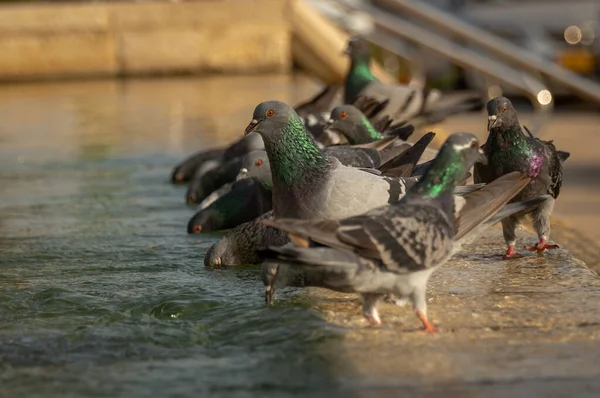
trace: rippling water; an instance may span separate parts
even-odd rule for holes
[[[301,294],[291,293],[274,308],[265,309],[257,267],[215,270],[203,267],[203,255],[217,236],[187,236],[184,226],[194,211],[183,204],[184,187],[173,187],[168,180],[172,166],[191,151],[227,143],[241,134],[256,103],[271,98],[294,102],[313,92],[315,85],[285,77],[259,77],[47,84],[0,87],[0,396],[117,396],[300,395],[316,391],[323,393],[339,387],[340,379],[333,376],[344,366],[336,362],[338,346],[345,332],[324,322],[310,308]]]

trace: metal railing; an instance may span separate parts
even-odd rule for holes
[[[430,25],[471,42],[494,54],[505,61],[528,71],[541,73],[545,78],[561,84],[575,94],[585,99],[600,103],[600,85],[592,80],[584,78],[552,62],[498,37],[487,31],[455,17],[435,7],[420,1],[408,0],[372,0],[373,5],[397,12],[407,16],[415,17]]]
[[[431,50],[451,60],[456,64],[464,68],[469,68],[500,81],[524,93],[534,106],[534,115],[529,127],[534,134],[538,131],[546,120],[553,107],[551,101],[543,96],[551,96],[550,92],[543,83],[532,75],[522,72],[504,64],[496,62],[473,50],[465,47],[405,20],[373,8],[371,12],[376,28],[395,34]]]

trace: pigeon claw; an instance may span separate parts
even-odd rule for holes
[[[273,295],[273,291],[272,287],[267,285],[266,287],[265,285],[265,302],[267,306],[270,306],[272,301]]]
[[[537,245],[529,246],[525,246],[525,249],[531,251],[536,251],[538,255],[539,256],[543,255],[541,254],[546,250],[557,249],[560,247],[557,245],[549,245],[544,238],[541,238],[539,243]]]
[[[382,322],[377,311],[373,311],[372,313],[368,313],[366,312],[363,314],[365,318],[372,326],[377,327],[382,325]]]
[[[517,253],[514,247],[514,245],[512,245],[508,247],[506,252],[503,256],[504,261],[505,260],[514,259],[522,257],[521,255]]]
[[[432,324],[429,322],[425,314],[421,311],[417,310],[416,313],[417,316],[422,323],[423,328],[421,329],[424,331],[428,333],[438,333],[438,329]]]

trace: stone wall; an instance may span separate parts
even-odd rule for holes
[[[81,4],[76,3],[5,5],[0,11],[0,80],[33,80],[55,78],[157,74],[220,72],[231,73],[280,72],[291,68],[291,29],[284,15],[285,2],[278,0],[229,0],[225,1],[201,1],[181,3],[103,3]]]

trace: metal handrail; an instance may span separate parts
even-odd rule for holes
[[[571,89],[572,92],[582,97],[600,103],[600,84],[580,76],[552,62],[525,50],[486,31],[461,20],[430,5],[412,0],[372,0],[372,3],[381,6],[418,18],[438,28],[472,42],[493,53],[516,66],[541,73],[544,77],[557,82]]]
[[[450,59],[459,66],[474,69],[483,74],[503,82],[522,92],[531,100],[535,110],[534,117],[530,125],[530,129],[534,134],[538,131],[552,109],[552,102],[544,105],[540,103],[539,98],[540,93],[545,92],[549,93],[545,85],[533,76],[492,60],[474,51],[435,34],[410,22],[397,17],[388,13],[373,9],[371,13],[376,27],[412,41]]]

